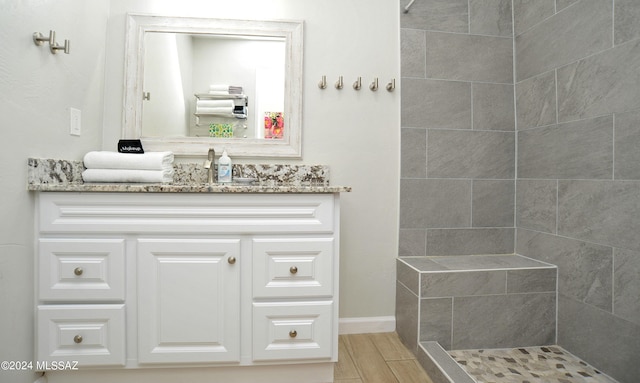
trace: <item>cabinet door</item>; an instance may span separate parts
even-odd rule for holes
[[[239,286],[240,248],[240,239],[221,240],[215,239],[139,239],[137,251],[138,261],[138,363],[192,363],[235,362],[239,361],[240,336],[239,332],[240,298]]]

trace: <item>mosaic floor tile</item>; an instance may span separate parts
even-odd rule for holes
[[[533,347],[505,349],[457,350],[449,352],[453,359],[470,375],[479,383],[617,383],[617,382],[558,346],[545,346],[543,347]]]

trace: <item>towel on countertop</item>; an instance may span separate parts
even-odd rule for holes
[[[127,169],[86,169],[82,174],[83,181],[88,183],[93,182],[116,183],[169,183],[173,181],[173,168],[165,170],[149,170]]]
[[[234,107],[236,103],[232,100],[198,100],[196,104],[198,108],[199,107]]]
[[[106,151],[93,151],[87,153],[84,157],[84,166],[88,169],[117,169],[140,170],[173,170],[173,165],[174,157],[173,153],[169,151],[163,152],[147,152],[143,154],[126,153],[122,153]]]

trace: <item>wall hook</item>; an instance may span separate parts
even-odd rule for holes
[[[394,91],[395,87],[395,79],[394,77],[386,86],[387,91],[392,92]]]
[[[377,91],[378,87],[378,78],[376,77],[373,82],[369,85],[370,90],[375,91]]]
[[[50,30],[48,38],[43,36],[40,32],[33,32],[33,39],[34,43],[38,46],[42,46],[45,42],[49,42],[50,50],[52,54],[56,54],[58,50],[63,50],[65,54],[69,54],[70,50],[70,40],[65,40],[64,46],[58,45],[55,41],[55,31]]]
[[[318,84],[318,87],[321,89],[325,89],[327,85],[326,79],[326,75],[323,75],[321,80]]]
[[[353,88],[356,90],[360,90],[361,88],[362,82],[362,78],[360,77],[358,77],[356,81],[353,84]]]
[[[343,76],[339,76],[339,78],[337,82],[335,84],[335,88],[338,89],[342,89],[343,87]]]
[[[34,43],[38,46],[42,46],[46,40],[50,43],[48,44],[54,44],[55,34],[54,30],[50,30],[49,35],[49,37],[45,37],[39,32],[34,32],[33,35],[33,39]]]
[[[51,44],[50,45],[50,50],[52,54],[56,54],[58,50],[63,50],[65,54],[69,54],[70,52],[70,41],[66,38],[63,46],[58,45],[57,43]]]

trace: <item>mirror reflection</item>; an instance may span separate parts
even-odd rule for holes
[[[301,158],[303,51],[303,21],[240,20],[128,14],[127,21],[125,67],[125,88],[122,139],[141,139],[146,151],[172,151],[175,155],[202,156],[211,148],[221,153],[224,148],[231,157],[264,157]]]
[[[285,131],[284,118],[286,41],[284,37],[239,35],[148,32],[145,36],[142,129],[142,137],[185,137],[282,139]]]

